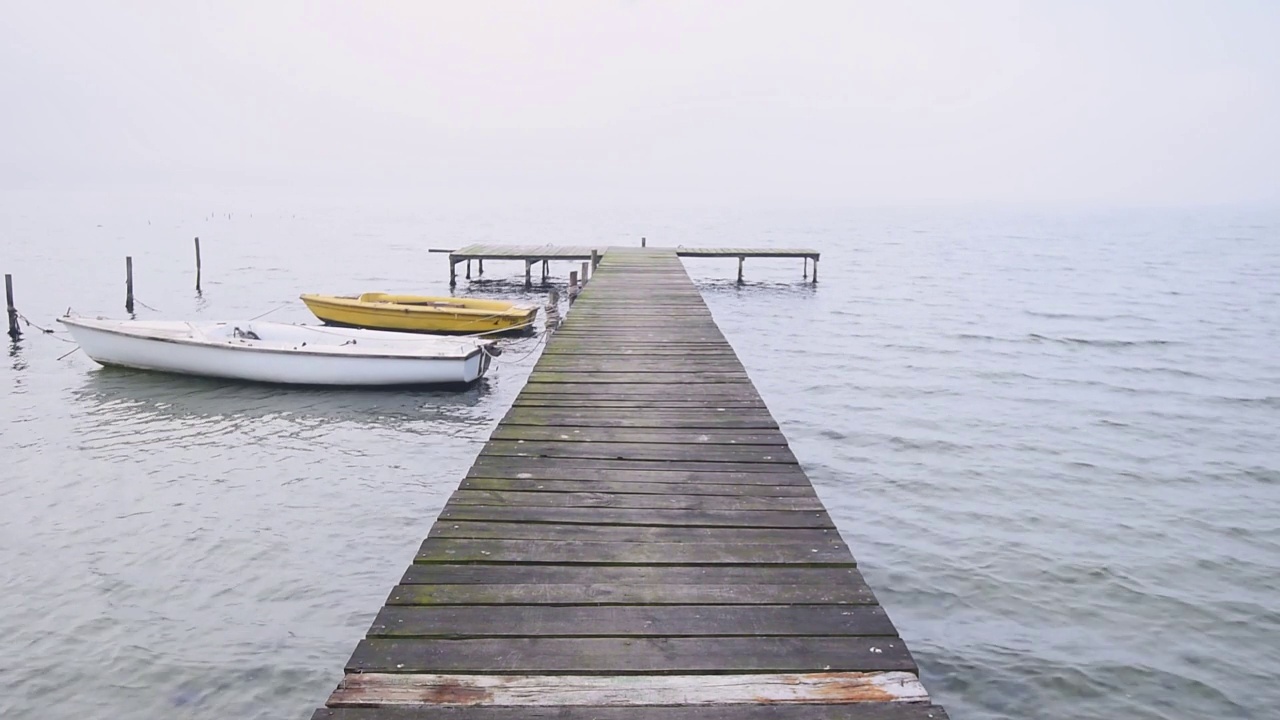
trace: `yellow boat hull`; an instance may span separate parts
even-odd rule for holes
[[[491,333],[520,330],[532,327],[538,307],[501,301],[464,298],[366,293],[357,297],[304,294],[301,299],[315,316],[328,325],[395,331],[431,333]]]

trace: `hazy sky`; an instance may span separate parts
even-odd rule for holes
[[[1280,203],[1280,1],[1256,0],[1205,2],[783,2],[718,1],[350,2],[33,2],[4,0],[0,19],[0,187],[248,186],[409,191],[444,199],[534,202],[822,205],[965,203],[1109,204]]]

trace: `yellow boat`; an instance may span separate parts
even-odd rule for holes
[[[328,325],[383,330],[430,333],[481,333],[513,331],[532,327],[538,308],[534,305],[525,305],[502,301],[465,298],[365,293],[358,296],[339,296],[304,294],[300,297],[314,315]]]

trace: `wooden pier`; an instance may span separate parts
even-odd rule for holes
[[[471,279],[471,262],[478,262],[478,276],[484,275],[484,260],[524,261],[525,288],[532,287],[532,267],[541,263],[541,277],[543,282],[548,280],[550,261],[590,261],[593,266],[603,253],[613,248],[578,246],[475,244],[454,250],[432,248],[430,252],[448,253],[451,288],[457,285],[457,264],[466,262],[466,279]],[[714,258],[738,258],[738,282],[744,282],[744,263],[747,258],[802,258],[805,262],[805,279],[809,279],[809,263],[812,262],[812,282],[817,283],[820,253],[811,249],[793,248],[789,249],[736,247],[732,248],[678,248],[651,248],[675,253],[676,257]]]
[[[543,354],[524,388],[435,522],[414,561],[346,665],[346,675],[314,720],[484,720],[538,718],[618,720],[946,720],[945,711],[929,702],[912,657],[876,599],[768,410],[671,249],[611,249]]]

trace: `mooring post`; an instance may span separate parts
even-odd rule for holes
[[[578,271],[570,271],[569,276],[568,296],[571,304],[575,300],[578,293]]]
[[[589,275],[589,264],[586,260],[581,263],[581,270],[579,275],[582,287],[586,285]]]
[[[451,288],[456,287],[456,265],[457,261],[451,253],[449,257],[450,274],[449,285]]]
[[[745,257],[739,256],[737,283],[741,285],[744,281],[744,265]]]
[[[813,259],[813,268],[812,281],[815,285],[818,281],[818,259],[819,259],[816,255]]]
[[[483,258],[479,258],[477,262],[478,262],[478,275],[483,276],[484,271]]]
[[[470,280],[472,278],[471,271],[471,261],[469,258],[466,262],[466,279]]]
[[[22,335],[18,320],[18,313],[15,306],[14,299],[12,274],[5,274],[5,287],[6,303],[8,322],[8,334],[13,340],[17,340]]]
[[[591,249],[591,267],[593,272],[597,269],[600,261],[600,256],[597,249]]]
[[[525,261],[526,266],[525,273],[525,289],[529,289],[532,287],[531,276],[531,266],[538,261],[527,259]]]
[[[195,289],[199,295],[201,292],[201,281],[202,267],[201,258],[200,241],[198,237],[195,237],[194,241],[197,275],[195,285]]]
[[[642,237],[641,242],[641,248],[646,247],[646,238],[644,237]]]
[[[126,301],[125,306],[126,312],[132,315],[134,311],[133,272],[132,260],[131,256],[126,256]]]

